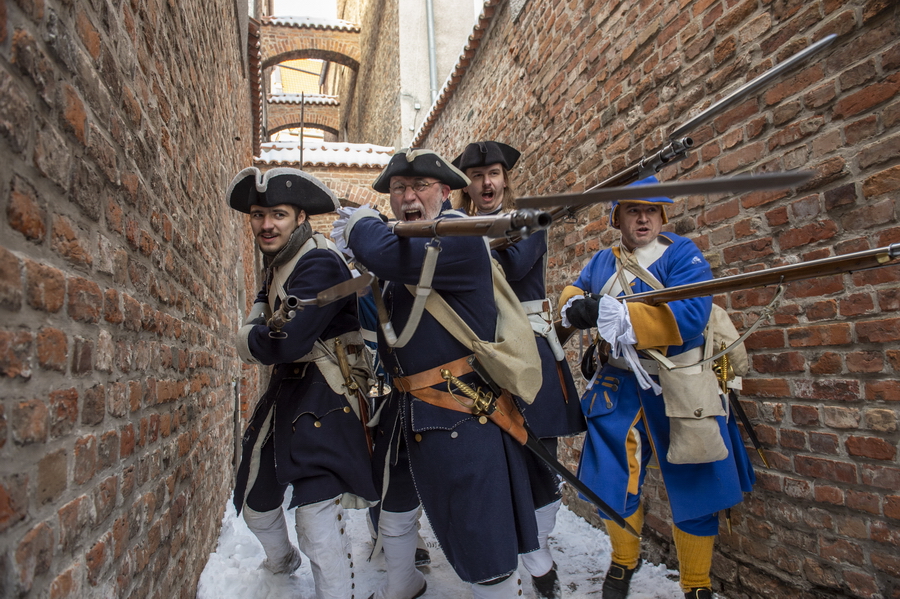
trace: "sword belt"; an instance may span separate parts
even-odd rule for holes
[[[524,445],[528,437],[527,431],[523,427],[524,419],[516,407],[509,392],[504,389],[500,396],[495,398],[495,409],[490,413],[483,413],[476,408],[474,400],[462,394],[456,394],[431,388],[433,385],[445,382],[440,370],[449,370],[455,378],[473,371],[468,361],[468,355],[458,359],[435,368],[412,375],[393,379],[395,387],[410,394],[419,399],[434,406],[480,417],[479,421],[483,424],[489,419]]]

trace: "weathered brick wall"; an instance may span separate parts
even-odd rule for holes
[[[342,64],[354,69],[358,67],[360,59],[359,33],[354,27],[337,28],[318,26],[312,27],[296,25],[276,25],[264,20],[261,24],[260,33],[260,41],[262,49],[261,58],[263,68],[268,68],[287,60],[302,58],[313,58]]]
[[[401,137],[400,100],[399,30],[397,0],[339,0],[337,8],[339,18],[361,24],[360,41],[361,55],[359,72],[353,72],[346,68],[338,68],[335,89],[329,91],[341,97],[341,140],[389,146],[397,146]]]
[[[250,163],[250,105],[236,10],[247,5],[227,0],[198,2],[21,0],[0,5],[0,308],[0,597],[195,597],[197,579],[217,539],[222,512],[231,487],[235,438],[235,380],[240,372],[231,340],[242,307],[234,278],[253,278],[252,263],[241,266],[250,246],[242,220],[225,206],[222,195],[233,173]]]
[[[529,194],[584,190],[661,146],[667,132],[749,79],[829,33],[840,34],[832,50],[692,133],[698,147],[685,162],[662,171],[663,179],[682,179],[799,168],[814,169],[817,178],[799,191],[688,198],[677,203],[668,229],[695,239],[720,276],[900,242],[897,199],[900,182],[900,6],[896,2],[820,0],[782,2],[718,0],[673,3],[561,2],[529,0],[514,23],[504,2],[468,72],[423,144],[453,157],[471,140],[490,138],[510,143],[524,152],[515,174],[519,191]],[[729,596],[900,597],[900,465],[898,459],[900,268],[895,267],[792,284],[774,319],[748,339],[754,371],[744,382],[743,401],[763,441],[772,468],[763,468],[754,451],[759,477],[755,490],[733,513],[733,534],[723,530],[712,572]],[[575,222],[555,226],[551,232],[550,291],[554,295],[575,278],[592,254],[618,237],[606,224],[605,206],[580,211]],[[646,554],[674,563],[664,488],[653,470],[645,490],[650,532]],[[752,324],[773,292],[758,289],[719,298],[742,328]],[[581,440],[573,440],[563,453],[572,466],[577,462]]]

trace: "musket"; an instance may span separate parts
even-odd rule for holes
[[[893,261],[900,256],[900,243],[895,243],[887,246],[821,259],[786,265],[752,272],[717,278],[710,280],[618,297],[616,299],[628,302],[642,302],[653,305],[679,300],[782,284],[796,281],[861,271],[900,264]]]
[[[420,237],[477,236],[496,238],[505,238],[513,234],[525,237],[537,231],[547,228],[551,223],[550,214],[541,210],[522,209],[498,215],[464,218],[447,218],[430,220],[403,222],[395,222],[390,224],[392,232],[400,237]]]
[[[282,330],[296,315],[300,311],[307,306],[324,306],[340,299],[354,294],[358,291],[370,285],[375,279],[374,275],[367,272],[358,276],[318,292],[315,298],[303,299],[293,295],[288,295],[284,297],[279,308],[269,319],[266,324],[270,329],[269,336],[276,339],[283,339],[288,337]]]
[[[624,186],[657,173],[666,166],[686,159],[688,150],[694,147],[694,140],[686,135],[701,125],[708,122],[726,110],[767,85],[772,81],[797,67],[828,46],[837,38],[837,34],[830,34],[807,48],[801,51],[760,75],[717,102],[672,131],[665,146],[654,154],[643,157],[638,161],[588,189],[587,192],[606,188]],[[574,206],[560,206],[550,211],[551,223],[574,214]],[[513,237],[506,239],[496,239],[491,242],[492,249],[504,249],[519,239]]]

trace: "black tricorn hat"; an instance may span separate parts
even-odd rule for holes
[[[509,145],[493,141],[483,141],[468,144],[463,152],[452,161],[453,165],[464,172],[469,168],[487,166],[498,163],[502,165],[508,170],[512,169],[520,157],[521,153]]]
[[[290,204],[298,207],[310,215],[322,214],[336,211],[340,205],[334,193],[318,179],[298,169],[285,167],[274,168],[263,173],[257,167],[249,167],[239,172],[230,183],[226,195],[231,208],[249,214],[252,205],[271,207],[282,204]]]
[[[452,189],[460,189],[469,185],[470,181],[463,173],[432,150],[422,149],[402,149],[392,157],[389,163],[380,174],[371,187],[381,193],[389,193],[389,189],[391,177],[397,176],[406,177],[428,177],[435,178],[447,185]]]

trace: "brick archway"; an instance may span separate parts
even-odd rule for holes
[[[337,135],[339,128],[339,116],[340,104],[336,96],[308,95],[304,97],[303,118],[303,127],[318,129]],[[294,94],[277,94],[269,96],[267,104],[266,117],[267,132],[270,135],[282,130],[300,127],[301,104],[301,96]]]
[[[344,21],[332,20],[270,17],[261,21],[260,30],[260,55],[262,68],[266,69],[286,60],[307,59],[312,58],[341,64],[357,71],[359,66],[361,52],[359,42],[360,29],[358,25]]]

